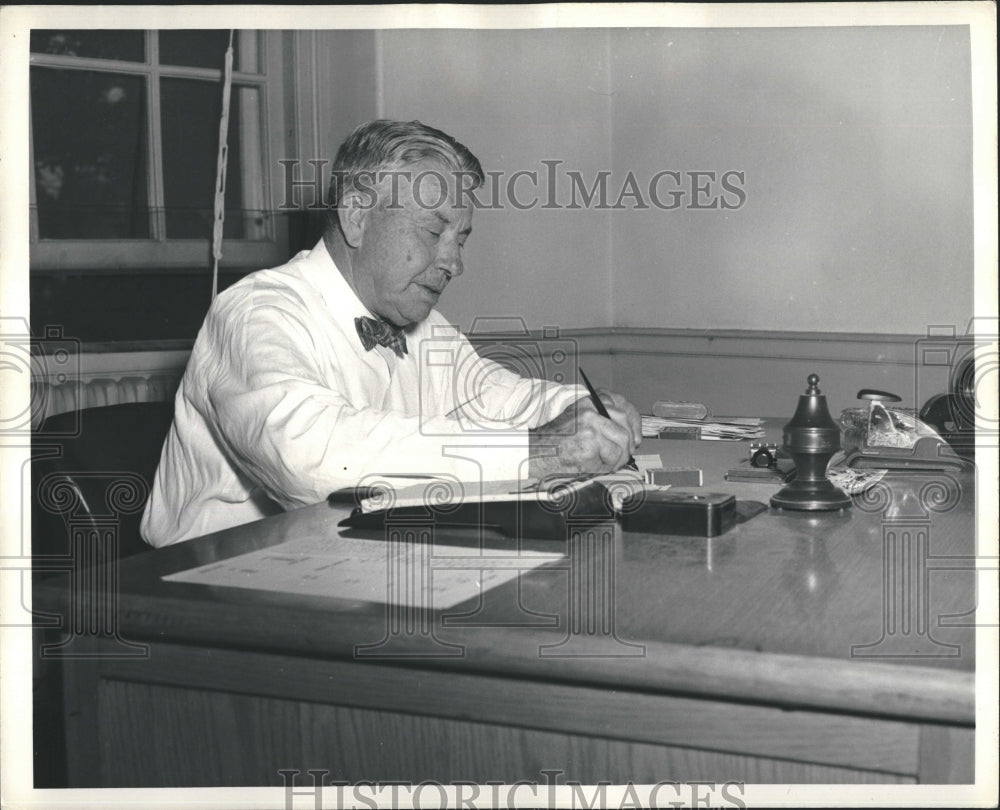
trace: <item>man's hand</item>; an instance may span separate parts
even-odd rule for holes
[[[555,474],[600,473],[617,470],[625,464],[642,437],[637,410],[619,395],[604,391],[602,398],[610,418],[606,418],[597,413],[588,397],[570,405],[552,421],[529,432],[529,475],[539,478]]]
[[[635,451],[640,445],[642,437],[640,416],[635,406],[621,395],[604,389],[598,389],[598,393],[607,410],[610,417],[619,424],[628,429],[631,435],[631,442],[630,453]]]

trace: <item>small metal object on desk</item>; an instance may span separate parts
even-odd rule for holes
[[[840,510],[851,505],[851,498],[826,477],[827,464],[840,447],[840,429],[830,415],[825,398],[818,387],[819,377],[812,373],[807,380],[809,386],[804,395],[800,395],[797,409],[790,422],[783,429],[783,451],[794,460],[797,476],[770,499],[771,507],[805,511]]]
[[[750,448],[749,462],[752,467],[759,468],[766,468],[776,466],[778,458],[778,449],[776,444],[757,442],[752,442]]]
[[[752,442],[747,460],[739,466],[729,470],[725,476],[727,481],[742,482],[764,482],[785,483],[795,477],[795,465],[791,458],[779,456],[778,446],[774,443]]]
[[[654,402],[651,411],[654,416],[669,419],[694,419],[698,420],[705,419],[709,414],[708,408],[703,404],[697,403],[667,400]]]

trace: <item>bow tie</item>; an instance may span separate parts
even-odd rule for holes
[[[383,321],[367,317],[355,317],[355,324],[361,343],[366,351],[371,351],[377,344],[392,349],[398,357],[402,357],[407,353],[406,338],[402,329],[391,325]]]

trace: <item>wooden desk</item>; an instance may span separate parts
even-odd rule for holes
[[[126,560],[117,571],[118,636],[73,638],[74,650],[120,655],[64,661],[70,786],[283,785],[279,771],[316,769],[329,771],[328,780],[543,780],[546,768],[585,783],[678,780],[769,782],[970,782],[973,777],[975,545],[972,475],[895,477],[888,504],[873,498],[842,513],[809,515],[769,510],[714,540],[625,534],[609,525],[572,565],[533,571],[461,609],[414,617],[417,624],[390,632],[385,605],[164,582],[160,576],[280,542],[301,532],[326,533],[335,543],[344,509],[322,504]],[[661,452],[666,463],[699,466],[705,470],[705,489],[766,503],[774,485],[725,483],[723,474],[747,453],[747,444],[646,440],[641,452]],[[66,611],[65,588],[37,591],[40,607]],[[148,646],[148,657],[134,657],[121,640]]]

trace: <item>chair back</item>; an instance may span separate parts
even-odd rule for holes
[[[117,535],[117,555],[120,559],[150,548],[139,535],[139,525],[173,415],[173,402],[145,402],[112,405],[56,415],[45,420],[33,436],[32,487],[32,555],[72,555],[72,537],[82,531],[95,531],[107,538]]]

